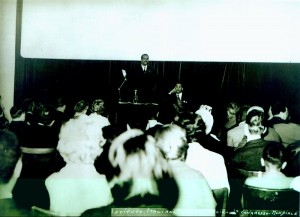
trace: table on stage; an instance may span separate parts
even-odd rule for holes
[[[116,123],[119,124],[127,124],[132,128],[136,128],[145,129],[147,122],[151,117],[152,116],[158,112],[158,104],[156,103],[140,103],[122,102],[118,102],[117,108],[116,111]]]

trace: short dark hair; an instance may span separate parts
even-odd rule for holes
[[[245,105],[243,106],[242,106],[236,114],[236,118],[238,123],[239,123],[246,120],[247,112],[249,110],[250,106],[249,105]]]
[[[82,100],[81,100],[77,102],[74,107],[74,111],[77,112],[81,112],[85,110],[83,109],[86,109],[89,105],[86,101]]]
[[[283,103],[276,101],[278,102],[276,102],[272,104],[271,105],[271,110],[273,115],[279,114],[281,112],[285,112],[287,107]]]
[[[186,130],[188,142],[192,142],[192,140],[198,138],[199,135],[205,135],[206,126],[202,118],[199,118],[199,115],[198,115],[193,112],[186,111],[178,115],[178,119],[174,123]],[[197,122],[196,124],[196,120],[197,118]]]
[[[37,122],[42,124],[44,125],[48,125],[50,124],[55,120],[54,109],[52,106],[48,105],[42,105],[37,114]]]
[[[12,118],[17,118],[21,116],[23,112],[22,108],[15,106],[13,106],[10,110],[10,114]]]
[[[6,130],[0,130],[0,182],[4,183],[8,182],[12,175],[17,162],[21,154],[20,147],[19,149],[17,137],[13,132]]]
[[[281,143],[277,142],[269,142],[264,148],[262,157],[263,157],[264,160],[272,164],[277,166],[277,168],[280,168],[285,160],[285,148]]]
[[[141,56],[141,60],[144,55],[145,55],[149,57],[149,55],[147,54],[142,54]]]

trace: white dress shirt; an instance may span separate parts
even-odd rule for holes
[[[223,156],[217,153],[208,150],[202,147],[199,143],[195,142],[191,142],[193,143],[189,143],[189,146],[187,155],[186,160],[186,164],[192,168],[201,172],[207,181],[211,189],[217,189],[225,187],[230,191],[230,189],[227,172]]]
[[[145,71],[147,70],[147,65],[145,66],[146,65],[141,65],[144,72]]]

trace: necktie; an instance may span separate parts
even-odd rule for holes
[[[177,102],[180,106],[181,102],[180,95],[178,94],[176,94],[177,98]]]

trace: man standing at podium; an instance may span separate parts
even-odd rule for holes
[[[154,67],[150,65],[149,64],[149,55],[144,53],[141,57],[141,62],[130,74],[129,80],[131,84],[132,89],[137,91],[138,98],[138,102],[150,103],[151,102],[156,102],[156,78],[157,73]],[[134,92],[132,92],[132,97],[134,96]]]

